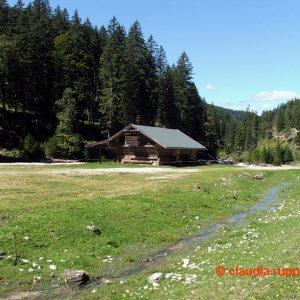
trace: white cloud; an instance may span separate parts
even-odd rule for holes
[[[215,87],[210,83],[209,82],[206,86],[206,89],[210,91],[215,89]]]
[[[259,101],[279,101],[290,100],[294,98],[300,97],[300,95],[296,93],[291,91],[281,90],[274,90],[270,92],[266,91],[262,91],[258,93],[254,96],[254,100]]]
[[[254,112],[257,111],[257,107],[254,105],[250,105],[249,108],[249,110]]]

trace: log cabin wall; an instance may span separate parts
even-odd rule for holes
[[[168,149],[160,148],[158,151],[159,158],[160,160],[160,164],[178,162],[186,162],[197,159],[197,151],[192,149]]]
[[[117,149],[118,157],[118,161],[122,163],[147,163],[149,164],[158,163],[158,157],[156,148],[152,146],[152,147],[147,146],[149,147],[137,146],[139,147],[118,147]]]
[[[161,164],[165,163],[169,163],[176,162],[176,150],[170,150],[162,148],[161,147],[158,151],[158,153],[159,159]]]
[[[122,163],[134,163],[153,164],[157,164],[161,165],[179,162],[188,162],[195,159],[196,155],[196,150],[182,149],[179,150],[175,149],[165,149],[160,147],[156,147],[151,145],[149,146],[128,147],[124,146],[117,148],[118,157],[118,161]]]

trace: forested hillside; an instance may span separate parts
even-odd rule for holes
[[[300,99],[293,99],[273,110],[264,112],[259,117],[256,112],[251,111],[248,109],[244,112],[230,110],[210,105],[208,105],[207,112],[213,135],[216,149],[222,150],[223,155],[231,155],[237,160],[253,162],[276,163],[274,164],[288,163],[294,160],[299,160],[300,132]]]
[[[205,139],[204,121],[205,105],[192,80],[192,66],[186,53],[182,53],[176,65],[168,66],[164,48],[157,45],[152,35],[145,41],[140,24],[136,21],[127,31],[114,17],[106,27],[93,27],[89,20],[82,21],[76,11],[70,20],[67,11],[57,7],[53,12],[45,0],[37,0],[25,8],[20,0],[14,7],[9,7],[5,0],[1,0],[1,26],[0,30],[1,72],[0,80],[1,120],[1,148],[10,147],[21,148],[35,141],[42,143],[47,154],[62,157],[81,157],[84,140],[95,140],[105,138],[131,123],[163,126],[180,129],[203,143]]]
[[[17,1],[16,6],[9,6],[5,0],[0,0],[0,160],[37,160],[46,156],[61,158],[82,158],[84,154],[84,144],[89,141],[105,139],[130,123],[177,128],[205,145],[214,157],[220,149],[226,155],[234,152],[239,156],[245,151],[255,150],[261,140],[276,138],[281,131],[299,128],[299,100],[294,100],[272,112],[266,112],[260,117],[254,112],[237,112],[210,105],[200,96],[193,80],[193,68],[187,54],[183,51],[176,64],[170,65],[163,47],[157,44],[152,36],[145,38],[138,20],[127,30],[113,17],[106,27],[99,28],[92,25],[89,20],[82,21],[77,11],[70,18],[67,11],[58,7],[52,10],[47,0],[35,0],[25,8],[21,0]]]

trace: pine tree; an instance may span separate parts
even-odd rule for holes
[[[79,118],[83,121],[85,114],[90,120],[93,109],[96,107],[96,102],[98,86],[98,76],[99,60],[102,50],[100,38],[88,19],[81,25],[81,20],[76,10],[71,21],[70,28],[68,31],[55,37],[54,42],[54,50],[52,54],[55,67],[54,91],[55,90],[54,96],[57,100],[61,97],[63,92],[66,87],[73,89],[77,92],[78,109],[80,113]]]
[[[158,124],[159,124],[168,128],[178,128],[180,120],[180,112],[175,103],[174,86],[174,68],[167,66],[165,70],[161,73],[159,81],[159,91],[158,114]]]
[[[283,130],[284,126],[284,119],[283,112],[281,108],[279,108],[276,113],[274,123],[275,121],[275,126],[277,130],[277,132],[279,132]]]
[[[78,109],[78,103],[76,91],[67,88],[64,93],[62,98],[56,102],[58,109],[57,117],[59,121],[59,123],[56,129],[55,134],[47,143],[46,147],[46,151],[47,155],[51,157],[53,156],[61,158],[76,158],[80,157],[83,149],[83,141],[81,136],[76,132],[78,129],[77,123],[79,110]]]
[[[65,33],[69,30],[70,26],[69,16],[67,11],[66,9],[62,10],[61,10],[60,6],[57,6],[54,11],[54,13],[52,17],[52,21],[53,33],[54,37],[61,35]]]
[[[144,102],[148,104],[148,111],[145,117],[145,123],[149,125],[154,125],[154,122],[157,116],[157,109],[158,103],[159,93],[158,89],[159,81],[160,66],[158,66],[159,60],[158,62],[159,57],[158,46],[154,39],[152,35],[151,35],[148,40],[146,44],[147,49],[146,58],[145,72],[146,80],[145,78],[146,83],[145,96]]]
[[[9,27],[9,7],[6,0],[0,0],[0,35],[5,34],[7,31]]]
[[[160,46],[157,51],[157,56],[156,60],[157,70],[158,76],[160,76],[166,71],[167,67],[169,67],[167,63],[166,53],[163,47],[161,46]]]
[[[175,101],[176,105],[180,111],[180,122],[179,126],[184,132],[192,137],[197,140],[202,140],[204,136],[204,103],[199,95],[195,85],[192,81],[192,65],[186,53],[184,51],[179,58],[174,74],[174,89]]]
[[[77,96],[78,98],[77,92],[69,88],[67,88],[64,92],[63,97],[57,101],[56,100],[56,105],[58,109],[57,117],[59,121],[59,126],[61,131],[65,132],[70,134],[77,131],[78,119],[79,114]]]
[[[136,20],[130,28],[126,42],[125,54],[126,66],[126,70],[127,93],[126,97],[127,103],[126,112],[126,123],[133,123],[149,125],[149,111],[151,111],[151,105],[148,101],[146,77],[147,71],[146,72],[147,62],[147,50],[140,24]]]
[[[282,148],[279,142],[277,142],[273,150],[273,159],[272,163],[275,165],[281,165],[283,162],[283,153]]]
[[[30,110],[35,111],[38,116],[46,122],[49,121],[49,113],[51,110],[53,104],[51,100],[51,57],[50,55],[52,47],[51,20],[51,9],[47,0],[34,0],[31,7],[27,8],[29,27],[29,34],[27,37],[27,57],[29,65],[27,76],[29,87],[30,98],[31,100]]]
[[[15,46],[16,48],[15,42],[10,39],[9,37],[5,37],[5,35],[0,36],[0,103],[2,103],[2,109],[5,114],[6,110],[6,104],[12,104],[10,100],[12,100],[14,80],[13,75],[11,71],[14,67],[15,61]]]
[[[215,157],[217,153],[216,152],[218,151],[216,150],[220,148],[220,141],[219,137],[218,130],[220,126],[220,120],[219,120],[217,111],[213,105],[207,105],[206,108],[206,114],[207,116],[206,121],[204,125],[206,137],[205,138],[205,144],[208,150],[209,154]]]
[[[244,129],[240,124],[240,126],[236,128],[234,143],[234,151],[240,154],[244,149],[245,141]]]
[[[100,110],[102,114],[102,121],[108,137],[119,130],[126,125],[125,122],[127,110],[126,101],[126,97],[127,87],[125,79],[126,71],[126,67],[124,63],[125,57],[124,49],[125,49],[126,34],[124,29],[117,21],[114,17],[110,22],[108,28],[108,37],[100,61],[100,69],[99,76],[101,88],[100,92],[99,101]]]

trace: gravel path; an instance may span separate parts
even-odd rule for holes
[[[0,174],[24,174],[57,175],[95,175],[114,174],[119,173],[142,174],[146,174],[169,173],[193,173],[202,171],[198,169],[170,168],[153,167],[141,168],[133,168],[124,167],[120,168],[97,168],[93,169],[77,168],[68,168],[46,169],[36,169],[32,168],[27,170],[26,169],[14,170],[5,169],[2,172],[0,168]]]
[[[15,170],[14,169],[10,170],[8,169],[0,170],[0,174],[24,174],[57,175],[100,175],[121,173],[138,174],[148,174],[167,173],[176,174],[201,172],[215,169],[217,168],[207,168],[203,169],[199,168],[185,168],[163,167],[136,167],[104,168],[99,167],[99,168],[90,169],[86,168],[54,168],[56,169],[48,168],[39,168],[35,169],[35,168]],[[240,163],[235,166],[242,168],[256,170],[283,170],[300,169],[300,165],[288,166],[290,165],[278,166],[274,166],[266,165],[268,166],[249,165]],[[15,163],[13,164],[0,164],[0,168],[2,166],[51,166],[50,164],[34,163]],[[51,164],[54,165],[59,165],[61,164]],[[69,165],[64,163],[63,165]]]

